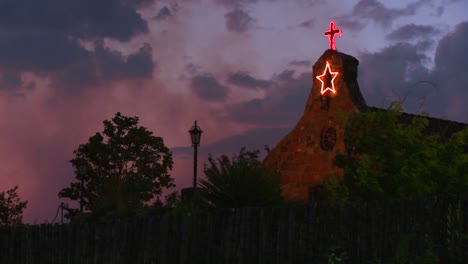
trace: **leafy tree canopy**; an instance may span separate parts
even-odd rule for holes
[[[75,158],[70,161],[75,170],[75,181],[71,183],[69,187],[62,189],[58,196],[82,202],[84,209],[98,215],[106,214],[129,215],[141,213],[146,209],[145,203],[162,193],[163,188],[171,188],[175,186],[169,172],[173,167],[172,152],[164,145],[163,138],[155,136],[145,128],[138,125],[138,117],[126,117],[117,112],[115,116],[111,121],[105,120],[103,132],[90,137],[87,143],[79,145],[78,149],[74,151]],[[76,213],[79,209],[71,209],[70,214]]]
[[[199,180],[202,188],[202,198],[214,207],[227,208],[262,206],[275,205],[281,201],[280,186],[278,177],[269,173],[258,159],[259,150],[249,151],[242,147],[238,155],[235,155],[230,159],[226,154],[214,159],[210,154],[207,162],[204,166],[204,172],[207,178]]]
[[[347,124],[345,132],[348,153],[339,153],[334,160],[337,165],[345,169],[345,174],[343,185],[339,185],[332,181],[325,187],[339,192],[342,200],[343,195],[352,200],[376,200],[405,198],[419,196],[450,193],[459,193],[468,191],[468,154],[466,150],[468,142],[468,129],[454,134],[446,141],[442,141],[439,135],[426,133],[425,129],[429,123],[428,119],[424,117],[413,117],[411,124],[404,124],[398,120],[403,111],[398,104],[394,104],[386,111],[379,111],[355,114]]]
[[[0,193],[0,226],[9,226],[22,224],[22,220],[23,212],[27,205],[27,201],[21,201],[17,192],[18,186],[14,186],[16,187]]]

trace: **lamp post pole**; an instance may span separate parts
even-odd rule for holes
[[[200,140],[202,132],[203,132],[197,124],[197,121],[195,121],[193,126],[192,127],[189,131],[189,133],[191,137],[192,146],[194,147],[194,158],[193,185],[193,194],[191,195],[195,196],[195,192],[197,187],[197,157],[198,147],[200,144]]]
[[[194,145],[194,169],[193,173],[194,177],[193,179],[193,183],[194,193],[197,186],[197,154],[198,146],[196,145]]]

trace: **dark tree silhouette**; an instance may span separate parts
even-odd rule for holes
[[[343,185],[332,182],[327,187],[332,187],[331,194],[333,198],[333,189],[337,190],[341,200],[344,196],[352,200],[375,200],[398,199],[421,196],[466,193],[468,189],[468,154],[465,149],[468,141],[468,129],[457,132],[444,140],[436,133],[428,133],[429,120],[424,117],[414,117],[409,124],[400,122],[402,111],[400,104],[395,103],[386,111],[378,111],[354,114],[346,126],[346,142],[348,146],[348,153],[338,153],[335,159],[337,165],[345,169]]]
[[[200,181],[202,199],[210,205],[215,207],[226,208],[265,206],[278,204],[282,201],[281,196],[280,185],[278,177],[269,173],[258,159],[259,150],[253,151],[248,151],[243,147],[239,154],[234,156],[230,160],[225,154],[215,159],[210,155],[208,159],[208,163],[204,165],[204,172],[207,178]]]
[[[14,186],[16,187],[0,193],[0,226],[9,226],[22,224],[22,220],[23,212],[27,205],[27,201],[21,201],[17,192],[18,186]]]
[[[143,213],[147,208],[146,203],[162,192],[163,188],[171,188],[175,186],[169,172],[173,167],[172,152],[164,145],[163,138],[155,136],[145,128],[138,125],[138,117],[126,117],[117,112],[115,116],[111,121],[105,120],[103,132],[90,137],[86,144],[82,144],[74,152],[75,158],[70,161],[75,170],[76,181],[71,183],[69,187],[63,189],[58,193],[59,197],[67,198],[80,202],[81,209],[69,209],[69,214],[73,215],[79,211],[89,211],[96,215],[108,215],[125,216]]]

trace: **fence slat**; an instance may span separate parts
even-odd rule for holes
[[[406,254],[412,258],[420,257],[430,246],[441,262],[468,263],[468,195],[453,198],[443,198],[437,197],[421,200],[394,201],[382,203],[363,203],[349,204],[340,208],[321,203],[305,206],[266,208],[223,209],[211,212],[171,213],[159,217],[90,223],[78,223],[63,225],[42,225],[7,227],[0,227],[0,263],[90,263],[141,263],[146,264],[191,263],[269,263],[326,263],[331,255],[346,258],[346,262],[363,263],[374,261],[388,262],[394,260],[397,254]]]

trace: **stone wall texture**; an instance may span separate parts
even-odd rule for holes
[[[334,165],[333,160],[337,152],[345,153],[344,128],[347,118],[353,113],[366,111],[367,107],[358,87],[357,76],[358,60],[351,56],[337,51],[327,50],[318,60],[313,67],[311,77],[313,81],[312,88],[306,104],[305,112],[300,120],[291,132],[278,143],[270,152],[264,160],[264,164],[271,172],[278,173],[281,181],[283,197],[291,201],[309,201],[311,188],[322,185],[327,178],[332,177],[343,178],[344,171]],[[324,73],[327,60],[333,72],[339,72],[334,80],[336,93],[328,92],[320,94],[322,83],[315,77]]]

